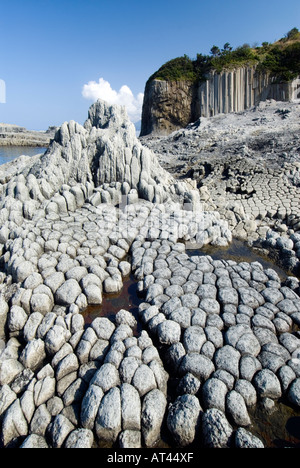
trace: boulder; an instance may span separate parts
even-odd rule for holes
[[[69,279],[64,282],[57,290],[55,294],[55,300],[56,304],[66,306],[68,306],[74,303],[79,295],[82,293],[81,289],[78,283],[75,279]]]
[[[233,428],[229,423],[224,413],[218,409],[214,408],[210,408],[204,413],[202,417],[202,430],[204,445],[209,448],[226,448],[230,447],[233,434]]]
[[[193,443],[198,434],[200,426],[201,413],[201,409],[199,401],[197,397],[193,395],[183,395],[178,397],[168,410],[167,423],[168,428],[177,444],[181,447],[187,446]]]
[[[161,427],[164,419],[167,403],[166,397],[164,395],[161,391],[157,389],[153,389],[146,395],[143,401],[142,408],[141,419],[142,433],[146,447],[154,447],[159,440],[161,436]]]

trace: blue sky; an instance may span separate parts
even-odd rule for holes
[[[203,1],[199,0],[153,0],[146,2],[142,0],[15,0],[11,2],[0,0],[0,40],[1,46],[0,79],[6,84],[6,103],[0,103],[0,122],[13,123],[37,130],[45,129],[50,125],[61,125],[64,121],[75,120],[81,123],[85,121],[89,107],[98,91],[107,92],[107,96],[117,102],[127,102],[134,108],[139,108],[146,80],[166,61],[185,54],[195,59],[197,53],[208,53],[214,44],[222,47],[227,41],[234,47],[247,43],[260,45],[264,41],[272,42],[282,37],[293,27],[300,27],[300,0],[254,0],[247,2],[232,0]],[[83,97],[84,84],[86,93]]]

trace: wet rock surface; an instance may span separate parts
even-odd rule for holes
[[[262,248],[287,270],[299,275],[298,231],[300,227],[299,196],[299,119],[300,111],[299,102],[277,102],[270,99],[247,111],[228,114],[221,114],[211,118],[200,118],[197,122],[166,137],[142,137],[140,141],[155,152],[161,164],[174,175],[181,178],[190,177],[197,183],[204,209],[215,210],[221,214],[222,218],[227,220],[234,237],[247,241]]]
[[[72,122],[62,126],[48,152],[31,166],[16,173],[1,186],[1,209],[0,384],[1,447],[67,448],[112,446],[126,448],[154,447],[164,442],[171,446],[238,447],[269,446],[256,430],[254,414],[256,408],[264,408],[264,414],[274,410],[278,402],[286,401],[298,414],[300,397],[300,336],[298,330],[300,315],[299,284],[297,277],[280,278],[275,270],[263,267],[259,262],[240,262],[214,259],[209,255],[187,253],[187,246],[224,248],[232,242],[232,229],[228,220],[217,210],[203,210],[198,192],[189,181],[178,181],[160,167],[153,153],[137,141],[123,111],[99,103],[92,107],[85,128]],[[100,306],[107,296],[119,293],[130,272],[135,279],[140,300],[137,316],[124,308],[113,317],[96,317],[86,323],[84,313],[88,307]],[[62,162],[61,172],[55,173],[53,166]]]

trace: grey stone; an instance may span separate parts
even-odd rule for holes
[[[13,278],[16,283],[21,283],[27,279],[30,275],[34,273],[34,265],[29,261],[24,261],[18,265],[15,272],[13,272]]]
[[[2,385],[1,384],[0,395],[0,417],[4,413],[9,406],[17,399],[17,396],[15,392],[11,390],[11,388],[6,384]]]
[[[46,434],[47,429],[51,421],[51,415],[48,410],[45,404],[41,404],[35,411],[30,423],[30,432],[34,433],[40,436],[45,436]]]
[[[89,284],[84,287],[83,291],[87,299],[88,306],[89,305],[98,305],[102,303],[102,288],[94,284]]]
[[[278,371],[278,377],[280,381],[283,392],[287,391],[291,383],[296,379],[296,375],[292,368],[287,365],[283,365]]]
[[[234,386],[235,380],[233,376],[228,372],[224,370],[220,369],[217,369],[212,375],[212,377],[218,379],[223,382],[226,386],[228,390],[232,390]]]
[[[212,361],[204,355],[194,353],[192,354],[188,354],[183,357],[179,369],[179,374],[183,376],[187,373],[191,373],[202,382],[208,379],[215,369],[215,367]]]
[[[201,383],[200,382],[193,374],[188,373],[183,377],[182,377],[179,384],[177,388],[177,392],[180,396],[181,395],[187,394],[196,395],[200,388]]]
[[[229,287],[222,287],[224,288],[220,288],[218,292],[218,298],[222,305],[223,304],[233,304],[237,306],[239,303],[239,299],[237,291],[233,288]]]
[[[91,327],[95,330],[95,331],[99,339],[108,340],[110,339],[112,335],[115,330],[115,326],[108,318],[104,317],[98,317],[92,321]]]
[[[77,429],[71,432],[67,438],[64,447],[68,449],[83,449],[92,448],[94,440],[93,432],[88,429],[84,429],[80,428],[82,429]]]
[[[191,313],[189,308],[187,307],[180,307],[172,312],[169,316],[168,319],[177,322],[180,326],[180,327],[185,329],[189,327],[191,323]]]
[[[254,387],[250,381],[243,379],[242,379],[237,380],[237,381],[234,389],[243,396],[244,399],[247,406],[248,407],[254,406],[256,404],[257,400],[257,396],[256,391]]]
[[[183,395],[178,397],[174,403],[169,407],[167,421],[168,428],[170,431],[176,442],[180,447],[184,447],[194,442],[199,430],[200,425],[201,413],[202,412],[198,398],[193,395]]]
[[[37,338],[39,338],[43,339],[52,326],[53,326],[57,316],[56,315],[55,313],[51,312],[46,314],[37,330],[36,335]]]
[[[54,421],[50,425],[48,432],[49,436],[50,436],[53,448],[61,448],[68,436],[75,428],[68,418],[61,414],[60,414],[55,417]]]
[[[54,355],[64,344],[70,337],[70,333],[66,329],[59,325],[53,325],[49,330],[46,335],[44,340],[46,352],[50,355]]]
[[[54,304],[53,297],[49,297],[49,295],[48,294],[40,293],[35,293],[34,290],[30,300],[30,304],[32,312],[39,312],[44,315],[45,315],[49,312],[51,312]]]
[[[58,289],[55,294],[55,300],[57,304],[67,306],[75,302],[77,298],[81,293],[81,289],[78,283],[75,279],[70,279],[66,281],[58,288]]]
[[[267,351],[262,351],[258,357],[258,358],[262,365],[262,367],[271,370],[272,372],[277,373],[278,369],[282,367],[285,363],[285,361],[282,357],[275,354],[275,353]]]
[[[226,413],[230,415],[235,425],[244,427],[245,426],[250,426],[251,422],[243,396],[235,390],[233,390],[227,394],[226,401]]]
[[[165,357],[166,361],[172,370],[172,371],[177,372],[178,369],[181,364],[182,360],[182,359],[186,354],[185,349],[182,343],[179,342],[174,344],[170,346],[166,352]]]
[[[35,339],[29,342],[28,342],[21,354],[20,358],[20,362],[24,365],[24,367],[32,369],[34,371],[41,367],[43,362],[46,357],[45,346],[44,342],[40,339]]]
[[[226,417],[223,412],[215,408],[211,408],[204,413],[202,417],[202,431],[203,435],[204,445],[209,448],[227,448],[231,445],[231,441],[233,433],[233,430]]]
[[[75,279],[78,283],[88,274],[88,271],[86,267],[82,266],[75,266],[69,270],[65,272],[65,276],[67,280],[71,279]]]
[[[127,338],[132,336],[133,335],[133,331],[131,327],[127,324],[125,323],[121,323],[115,330],[111,337],[111,343],[113,343],[117,341],[123,341]]]
[[[61,272],[56,272],[49,276],[44,280],[44,284],[51,289],[52,293],[55,294],[55,293],[60,286],[64,283],[65,279],[65,277],[63,273]]]
[[[19,399],[16,399],[7,410],[4,415],[2,420],[1,429],[1,441],[3,446],[5,447],[14,439],[21,436],[27,436],[28,432],[28,425],[21,408]]]
[[[142,447],[141,435],[140,431],[129,430],[125,430],[120,433],[119,438],[119,444],[120,448],[131,449],[137,449]]]
[[[143,401],[142,406],[141,419],[142,433],[146,447],[153,447],[159,440],[161,436],[161,427],[164,419],[167,403],[166,397],[164,395],[161,391],[157,389],[153,389],[146,395]]]
[[[127,383],[123,383],[120,388],[121,394],[122,422],[122,426],[123,430],[130,430],[139,431],[141,428],[141,402],[139,394],[137,390],[131,385]]]
[[[20,332],[24,327],[27,321],[28,317],[26,313],[22,307],[15,305],[10,308],[10,310],[8,316],[8,325],[10,332],[14,333],[15,332]]]
[[[225,399],[228,391],[227,387],[224,382],[217,378],[212,377],[207,380],[202,387],[202,393],[203,403],[206,409],[211,408],[217,408],[224,412],[225,412]]]
[[[203,298],[205,299],[201,299],[199,306],[202,309],[208,314],[219,314],[220,312],[220,305],[218,301],[214,299],[210,298]]]
[[[50,376],[46,376],[45,378],[36,382],[34,389],[34,402],[36,407],[37,407],[45,403],[53,397],[54,397],[55,393],[55,386],[56,384],[55,379]]]
[[[288,391],[288,398],[290,402],[294,405],[298,407],[300,406],[300,378],[298,378],[294,380],[290,387]]]
[[[267,288],[261,292],[261,295],[265,298],[266,302],[270,302],[275,305],[279,302],[283,300],[284,298],[283,294],[277,289],[275,288]]]
[[[116,314],[115,321],[117,325],[125,324],[133,328],[135,327],[137,323],[136,320],[132,314],[126,310],[122,309]]]
[[[187,353],[200,353],[201,348],[204,343],[206,340],[206,336],[202,328],[198,326],[191,326],[185,330],[183,337],[183,344]]]
[[[215,356],[215,362],[216,368],[225,370],[232,374],[235,378],[239,378],[239,362],[241,355],[236,349],[229,345],[225,345],[225,346],[217,350]]]
[[[235,433],[235,446],[238,448],[255,448],[259,449],[264,448],[264,445],[262,441],[257,437],[256,437],[250,432],[241,427],[240,426]]]
[[[3,295],[1,293],[0,298],[0,339],[5,337],[5,330],[7,318],[7,315],[9,311],[9,307]]]
[[[180,325],[176,322],[172,320],[167,320],[160,323],[157,327],[157,333],[159,341],[163,344],[170,345],[176,343],[180,341],[181,333],[181,329]]]
[[[123,284],[121,275],[114,275],[111,277],[109,277],[104,280],[103,287],[104,291],[109,294],[111,293],[115,293],[119,292],[122,288]]]
[[[78,370],[79,365],[78,360],[75,354],[73,353],[69,353],[71,354],[66,355],[59,363],[56,368],[56,379],[59,380],[61,379],[70,373],[71,373]]]
[[[189,293],[187,293],[181,296],[181,300],[183,307],[188,307],[186,308],[192,309],[197,308],[199,304],[199,297],[195,294]]]
[[[33,340],[35,338],[37,330],[42,321],[44,317],[41,313],[37,312],[35,312],[30,315],[23,329],[23,336],[26,342]]]
[[[116,441],[118,436],[121,431],[121,402],[120,391],[118,387],[113,387],[105,394],[101,401],[95,423],[95,430],[98,438],[108,443],[113,443]]]
[[[282,393],[280,383],[277,377],[273,372],[268,369],[262,369],[254,376],[253,383],[258,393],[261,398],[266,398],[277,399],[281,397]]]
[[[132,384],[138,391],[141,397],[157,387],[156,381],[154,375],[152,371],[147,365],[143,364],[141,364],[136,370],[132,379]]]
[[[261,369],[261,365],[259,361],[255,357],[248,355],[246,355],[241,357],[240,364],[240,377],[251,382],[253,377],[257,371]]]
[[[204,330],[207,340],[211,342],[214,346],[217,349],[222,347],[223,345],[223,335],[221,331],[217,328],[214,326],[206,326]]]
[[[102,389],[104,393],[116,386],[120,384],[119,374],[116,368],[113,364],[108,363],[104,364],[100,367],[100,368],[95,374],[90,383],[92,385],[96,385],[102,388]]]
[[[22,364],[17,359],[9,358],[0,362],[0,384],[1,386],[5,385],[9,385],[23,370],[24,368]]]
[[[259,292],[254,289],[249,287],[250,288],[239,288],[239,290],[238,290],[242,304],[246,305],[254,309],[258,308],[258,307],[263,305],[265,301],[263,297]]]
[[[20,448],[27,449],[48,449],[49,447],[44,437],[41,436],[36,434],[30,434],[24,441],[21,445]]]
[[[131,383],[133,377],[135,373],[135,372],[141,363],[141,361],[134,356],[128,356],[130,357],[125,357],[122,361],[119,368],[119,371],[122,382],[127,383]]]
[[[255,336],[251,331],[250,333],[246,333],[242,335],[242,336],[238,341],[236,345],[236,349],[242,354],[240,355],[250,354],[256,357],[260,353],[261,347],[259,342]]]
[[[88,429],[93,430],[99,406],[104,395],[102,388],[97,385],[91,383],[82,401],[81,408],[81,423],[84,428]]]

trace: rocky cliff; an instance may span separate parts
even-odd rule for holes
[[[175,129],[183,128],[191,122],[197,119],[197,115],[198,89],[192,81],[172,81],[152,80],[147,83],[145,91],[142,116],[141,137],[148,134],[167,135]]]
[[[262,101],[273,99],[277,101],[288,101],[292,99],[299,79],[287,82],[279,82],[275,76],[268,72],[259,72],[256,66],[244,66],[218,72],[211,70],[205,81],[198,82],[186,81],[165,81],[157,79],[151,80],[146,84],[142,116],[141,136],[150,135],[167,135],[174,131],[185,127],[190,123],[195,121],[200,117],[210,117],[221,113],[240,112],[257,105]]]
[[[225,70],[219,73],[212,71],[205,82],[199,85],[198,89],[197,98],[198,117],[209,117],[220,113],[239,112],[243,111],[259,104],[259,102],[271,99],[278,101],[288,101],[292,99],[294,87],[296,80],[288,82],[278,82],[276,77],[267,72],[258,72],[255,66],[251,67],[242,67],[231,70]]]

